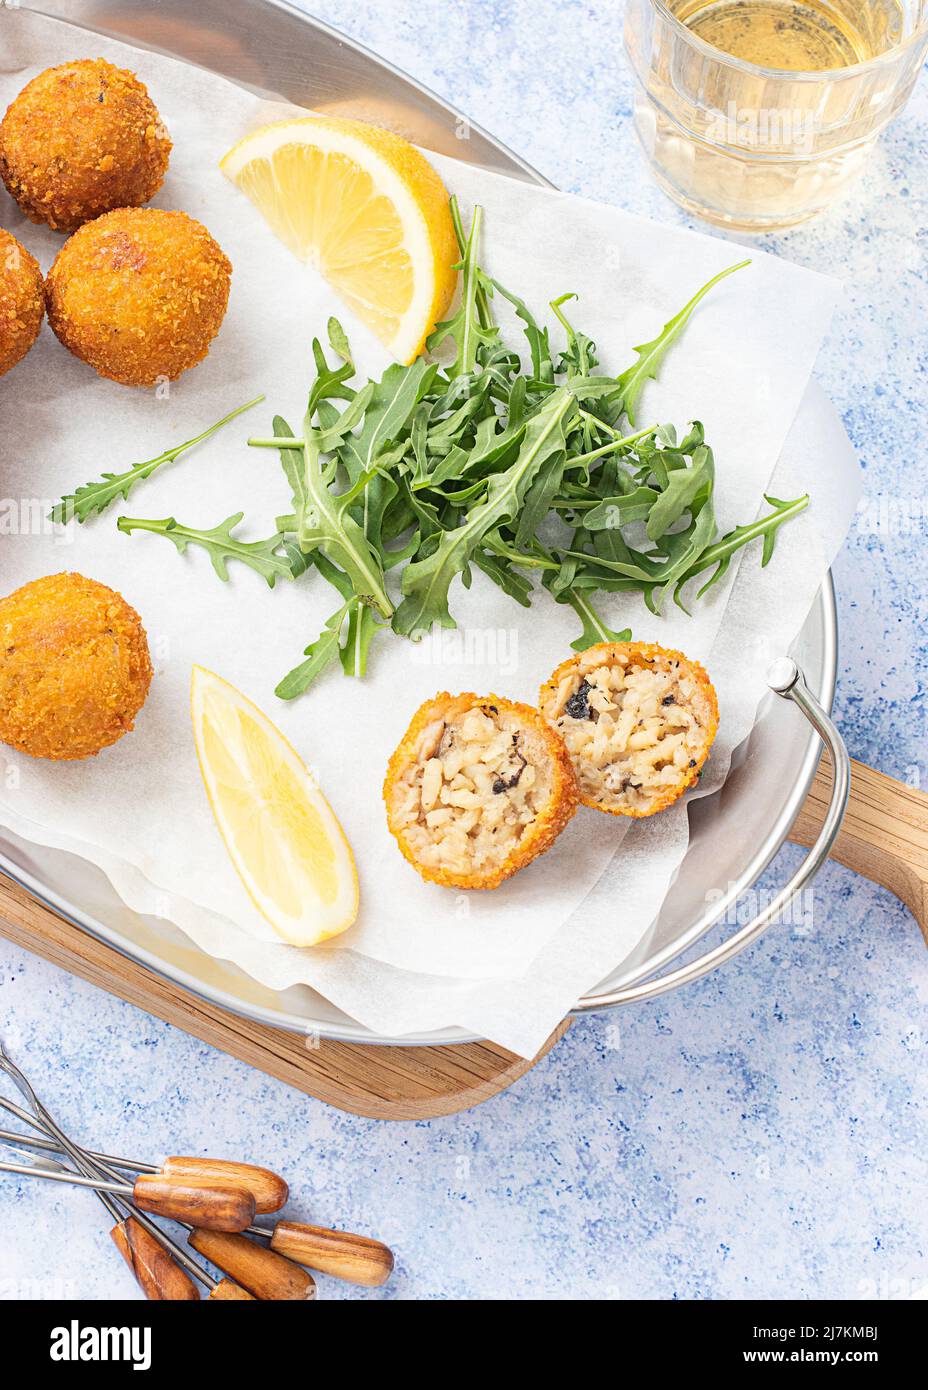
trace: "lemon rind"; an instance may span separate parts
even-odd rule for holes
[[[296,947],[319,945],[349,929],[356,919],[359,906],[359,889],[356,865],[352,848],[337,817],[300,756],[287,738],[258,706],[228,681],[202,666],[194,665],[191,682],[191,711],[197,760],[215,822],[234,867],[252,903],[283,940]],[[312,907],[311,925],[307,928],[307,915],[297,918],[282,911],[258,889],[250,874],[243,871],[243,859],[225,817],[219,813],[216,783],[202,745],[202,724],[198,713],[204,710],[211,684],[230,705],[244,707],[268,736],[280,746],[292,768],[310,793],[309,798],[324,820],[335,854],[339,893],[329,909],[316,900]],[[303,873],[302,880],[311,886],[311,880]]]

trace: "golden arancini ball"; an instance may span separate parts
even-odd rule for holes
[[[30,81],[9,107],[0,125],[0,175],[10,194],[32,221],[45,223],[53,228],[70,230],[115,208],[137,206],[148,202],[163,184],[172,144],[144,85],[130,72],[100,59],[72,61],[46,70]]]
[[[152,675],[148,643],[138,615],[117,591],[77,573],[58,573],[31,582],[0,600],[0,742],[39,759],[74,760],[91,756],[120,739],[130,729],[146,698]]]
[[[679,652],[655,644],[629,642],[597,644],[563,662],[540,691],[540,710],[563,740],[576,772],[582,805],[612,814],[642,819],[668,807],[697,781],[718,729],[718,705],[715,691],[703,666]]]
[[[446,886],[492,890],[550,847],[572,817],[579,803],[576,781],[566,749],[536,709],[498,697],[440,693],[420,707],[390,761],[383,789],[389,826],[403,855],[424,878]]]
[[[61,248],[46,278],[46,302],[50,325],[62,344],[103,376],[130,386],[149,386],[175,377],[204,359],[225,315],[230,289],[231,264],[205,227],[182,212],[153,209],[119,209],[82,226]]]
[[[38,336],[44,314],[44,297],[42,273],[37,260],[9,233],[0,228],[0,377],[10,370],[30,349]]]

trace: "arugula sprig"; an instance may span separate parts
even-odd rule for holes
[[[232,420],[264,401],[265,397],[260,395],[251,401],[237,408],[195,437],[171,448],[151,459],[138,463],[121,473],[104,473],[101,479],[84,484],[73,493],[65,495],[53,508],[49,516],[50,521],[62,524],[74,519],[81,524],[90,517],[103,512],[118,498],[128,500],[130,493],[140,481],[148,478],[157,470],[210,437]]]
[[[279,682],[275,692],[279,698],[290,700],[304,693],[323,671],[336,660],[340,660],[344,674],[361,677],[366,674],[369,647],[376,633],[388,624],[379,622],[373,609],[352,592],[350,579],[322,556],[317,555],[314,561],[322,574],[341,594],[344,601],[327,621],[320,636],[303,651],[305,658]]]
[[[118,518],[117,529],[126,535],[136,531],[145,531],[163,536],[174,544],[180,554],[184,554],[190,544],[201,547],[208,552],[214,570],[222,581],[228,582],[228,561],[234,560],[244,563],[263,576],[272,589],[278,578],[293,578],[295,557],[280,548],[285,545],[285,537],[279,532],[264,540],[248,542],[232,535],[243,519],[244,513],[238,511],[213,528],[206,530],[193,529],[180,524],[172,517],[160,520],[123,517]]]

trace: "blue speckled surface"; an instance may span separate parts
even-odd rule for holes
[[[682,992],[608,1018],[578,1022],[559,1048],[511,1091],[467,1115],[424,1124],[380,1124],[345,1116],[268,1079],[0,941],[0,1027],[64,1121],[99,1145],[149,1158],[173,1152],[215,1152],[268,1162],[293,1178],[296,1212],[383,1236],[398,1249],[398,1273],[386,1290],[365,1293],[321,1278],[321,1296],[417,1298],[825,1297],[900,1296],[928,1286],[928,1208],[926,1204],[928,953],[914,920],[888,894],[834,865],[817,882],[811,933],[776,928],[725,970]],[[848,290],[817,368],[863,460],[869,499],[908,523],[852,536],[835,569],[842,626],[838,714],[852,753],[898,777],[925,785],[926,524],[921,516],[928,402],[928,273],[926,269],[928,90],[923,80],[908,111],[889,133],[864,180],[843,204],[817,223],[765,243],[802,264],[845,275]],[[621,50],[621,9],[565,0],[477,3],[317,0],[313,11],[384,55],[468,112],[560,185],[666,221],[685,219],[648,181],[630,131],[630,82]],[[133,1297],[138,1291],[108,1240],[103,1211],[91,1196],[4,1179],[0,1188],[0,1296]],[[779,882],[798,852],[786,849],[765,881]]]

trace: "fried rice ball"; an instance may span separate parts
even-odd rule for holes
[[[77,573],[60,573],[35,580],[0,600],[0,742],[39,759],[76,760],[95,755],[130,731],[148,693],[152,670],[147,640],[138,615],[117,591]]]
[[[539,704],[542,713],[564,741],[577,777],[582,805],[616,815],[645,818],[669,806],[696,782],[719,726],[716,693],[704,668],[679,652],[650,643],[600,643],[563,662],[540,691]]]
[[[550,847],[573,815],[579,802],[576,781],[565,747],[534,708],[493,696],[438,694],[420,707],[389,763],[383,790],[389,826],[403,854],[423,878],[445,886],[491,890]]]
[[[129,386],[149,386],[174,378],[203,360],[223,321],[230,292],[231,264],[204,226],[182,212],[156,209],[120,209],[83,226],[62,246],[46,279],[46,302],[50,325],[63,345],[105,377]]]
[[[0,175],[10,194],[31,221],[45,223],[54,229],[70,230],[115,208],[139,206],[149,201],[161,186],[168,166],[171,142],[145,87],[132,73],[100,59],[72,61],[46,70],[30,81],[9,107],[0,125]]]
[[[42,274],[38,262],[11,234],[0,228],[0,377],[21,360],[33,345],[39,333],[44,313],[44,299]]]

